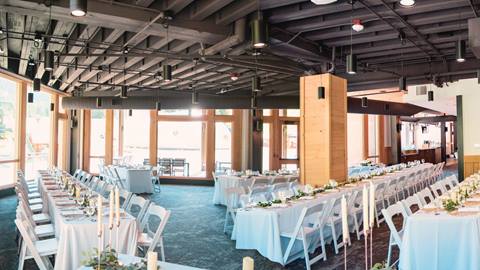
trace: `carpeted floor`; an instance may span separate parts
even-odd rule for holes
[[[216,270],[230,270],[241,269],[242,257],[251,256],[255,261],[255,269],[305,269],[304,260],[298,260],[284,267],[263,257],[257,252],[253,250],[235,250],[235,242],[230,239],[230,235],[223,234],[223,225],[225,213],[225,207],[212,205],[213,187],[170,185],[163,185],[161,193],[154,194],[150,197],[154,202],[172,211],[170,219],[165,229],[165,242],[166,261],[202,268]],[[5,270],[17,269],[17,261],[16,232],[14,226],[16,200],[15,196],[0,198],[0,269]],[[384,222],[379,228],[375,228],[374,235],[374,262],[380,262],[386,259],[389,235],[389,230]],[[348,270],[365,269],[364,262],[363,238],[358,242],[352,233],[352,244],[348,249]],[[327,245],[328,257],[327,261],[322,261],[313,265],[311,269],[343,269],[343,248],[339,255],[333,255],[333,245]],[[31,259],[26,265],[24,269],[38,269]],[[394,249],[394,260],[398,259],[398,249]],[[401,224],[401,219],[395,223]]]

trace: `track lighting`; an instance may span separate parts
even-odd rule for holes
[[[41,85],[41,79],[39,78],[35,78],[33,81],[33,91],[37,92],[40,91]]]
[[[355,54],[349,54],[348,56],[347,54],[346,65],[346,72],[349,74],[353,75],[357,73],[357,58]]]
[[[415,0],[400,0],[400,5],[404,7],[413,7],[415,4]]]
[[[72,16],[79,17],[85,16],[87,12],[87,0],[70,0],[70,11]]]
[[[156,103],[156,110],[159,111],[161,110],[161,104],[158,100]]]
[[[33,103],[34,101],[34,93],[30,92],[29,92],[27,96],[27,102],[29,103]]]
[[[98,108],[102,107],[102,98],[101,97],[97,97],[96,100],[96,107]]]
[[[360,19],[353,19],[352,22],[352,29],[357,32],[360,32],[364,30],[364,25],[362,24]]]
[[[122,85],[121,87],[120,98],[127,98],[128,87],[126,85]]]
[[[253,77],[252,78],[252,91],[255,92],[260,92],[262,89],[261,84],[261,80],[259,76],[255,76]]]
[[[459,62],[465,62],[465,54],[466,44],[464,40],[458,40],[456,44],[456,61]]]
[[[193,91],[192,94],[192,104],[196,105],[197,104],[199,103],[198,98],[199,100],[199,93],[197,91]]]
[[[52,51],[45,51],[44,58],[44,64],[45,70],[49,71],[53,70],[54,66],[54,52]]]
[[[255,48],[263,48],[267,46],[267,32],[266,25],[263,19],[260,18],[262,14],[258,14],[258,18],[256,18],[251,21],[252,46]]]
[[[407,91],[407,87],[406,78],[405,76],[401,76],[399,79],[399,90],[402,91]]]
[[[434,101],[434,93],[431,89],[427,94],[428,94],[428,101]]]
[[[368,106],[368,98],[366,97],[362,97],[361,100],[361,104],[362,108],[367,108]]]
[[[171,81],[172,79],[172,66],[170,65],[163,65],[163,80],[167,82]]]

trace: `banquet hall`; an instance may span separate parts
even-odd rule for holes
[[[348,270],[425,270],[480,269],[480,263],[480,130],[477,119],[480,96],[480,1],[474,0],[0,0],[0,270],[205,270]]]

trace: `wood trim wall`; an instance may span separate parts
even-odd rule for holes
[[[480,170],[480,155],[468,155],[464,156],[464,178],[466,178]]]
[[[106,126],[105,133],[105,154],[104,163],[107,165],[111,165],[113,160],[113,135],[114,129],[113,127],[114,123],[113,110],[110,109],[105,111],[105,128]]]
[[[83,110],[83,141],[83,167],[82,169],[86,171],[90,171],[90,151],[91,137],[90,139],[91,134],[90,129],[91,131],[91,111],[89,110]]]
[[[205,166],[206,176],[207,179],[211,179],[211,174],[215,169],[215,121],[214,119],[215,115],[215,110],[207,110],[206,136],[206,146],[205,144],[206,150],[206,162]]]

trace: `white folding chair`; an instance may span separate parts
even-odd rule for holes
[[[456,175],[452,175],[448,178],[450,178],[450,181],[452,185],[452,187],[457,186],[459,183],[459,181]]]
[[[94,189],[94,191],[98,192],[98,193],[103,195],[104,190],[106,185],[107,185],[106,181],[99,180],[98,183]]]
[[[332,239],[334,246],[335,254],[338,254],[340,248],[344,246],[342,235],[343,231],[342,232],[341,205],[341,197],[337,195],[337,197],[332,199],[333,203],[332,202],[332,207],[330,212],[327,216],[327,218],[325,222],[325,226],[331,230]],[[350,195],[346,194],[347,202]],[[340,243],[338,241],[340,237]]]
[[[22,203],[21,200],[17,208],[17,219],[27,222],[32,229],[33,227],[33,230],[35,234],[38,238],[42,238],[54,236],[54,228],[52,224],[46,224],[38,225],[28,213],[28,210],[25,210],[26,206],[23,205],[23,201]]]
[[[406,196],[406,191],[405,187],[407,182],[407,176],[403,175],[398,178],[396,188],[397,193],[397,197],[400,201],[400,197],[402,200],[404,199],[408,196]]]
[[[438,182],[439,184],[443,186],[446,191],[451,190],[453,187],[453,185],[450,179],[451,178],[446,178]]]
[[[363,190],[354,190],[351,194],[348,205],[347,209],[349,213],[349,218],[350,216],[353,220],[353,226],[356,233],[357,239],[360,240],[360,236],[364,234],[363,230],[360,230],[360,225],[363,220],[363,199],[362,201]]]
[[[74,178],[79,179],[76,177],[78,177],[81,171],[81,169],[76,169],[73,175]]]
[[[148,254],[148,252],[153,251],[159,246],[161,250],[161,260],[165,261],[164,247],[162,234],[166,225],[170,215],[170,211],[160,206],[156,205],[152,203],[148,208],[148,210],[145,216],[142,221],[142,232],[137,242],[138,248],[148,247],[147,251],[144,250],[144,255]]]
[[[412,206],[416,206],[419,210],[422,206],[422,204],[417,194],[415,194],[401,201],[402,204],[405,209],[406,214],[409,216],[413,214],[412,207]]]
[[[383,196],[385,201],[387,202],[387,206],[388,205],[392,204],[391,198],[392,200],[393,198],[393,204],[396,203],[398,200],[397,183],[399,178],[392,178],[388,183],[384,190]]]
[[[25,212],[28,216],[31,216],[33,221],[37,224],[41,224],[46,223],[51,221],[51,219],[49,215],[45,213],[41,213],[43,206],[41,205],[34,205],[33,209],[23,197],[20,193],[18,196],[20,202],[23,204]]]
[[[390,266],[392,247],[396,245],[400,248],[402,244],[402,240],[403,232],[405,225],[407,217],[408,216],[403,206],[399,201],[385,209],[382,209],[382,213],[390,230],[390,235],[388,252],[387,259],[387,267],[391,267]],[[398,232],[393,221],[393,216],[398,215],[396,214],[401,214],[403,218],[403,223],[401,228]]]
[[[88,187],[92,190],[96,190],[96,188],[100,181],[98,178],[99,177],[94,176],[90,182],[89,181]]]
[[[235,224],[236,214],[237,209],[238,209],[240,197],[244,194],[245,194],[245,190],[241,187],[231,187],[233,188],[229,188],[225,189],[226,199],[226,210],[224,228],[224,233],[226,233],[229,221],[230,216],[234,224]]]
[[[384,217],[380,218],[381,210],[385,208],[385,200],[384,193],[385,195],[385,190],[388,186],[386,182],[381,182],[383,183],[376,184],[375,187],[375,218],[377,223],[377,227],[381,226],[379,225],[384,221]]]
[[[124,189],[119,189],[119,196],[121,208],[126,209],[129,204],[129,200],[130,200],[133,194],[133,193],[130,192]]]
[[[268,186],[256,186],[254,185],[248,195],[248,202],[252,203],[256,203],[270,200],[271,195],[270,194],[270,187]]]
[[[433,202],[434,200],[434,198],[430,190],[431,189],[425,188],[417,193],[419,199],[422,204],[422,207],[426,206],[428,204]],[[427,202],[426,198],[428,198],[429,201]]]
[[[110,184],[106,183],[104,186],[103,191],[101,193],[103,197],[108,198],[110,194],[110,193],[114,188],[114,186]]]
[[[311,270],[311,265],[322,259],[325,261],[327,257],[326,256],[325,244],[323,235],[323,231],[326,220],[326,217],[331,210],[331,206],[333,202],[329,200],[312,206],[303,208],[299,218],[292,232],[282,232],[281,236],[290,239],[283,257],[283,264],[285,265],[299,258],[304,257],[307,270]],[[303,251],[296,254],[292,254],[292,249],[297,241],[302,243]],[[313,253],[317,247],[321,247],[321,253],[310,259],[310,253]]]
[[[271,184],[274,185],[280,183],[287,183],[289,179],[288,177],[280,175],[276,176],[275,175],[271,181]]]
[[[15,223],[21,236],[23,240],[19,257],[19,264],[18,269],[23,269],[24,261],[28,259],[34,259],[37,265],[40,270],[53,270],[53,267],[48,258],[48,256],[55,255],[57,252],[58,243],[56,238],[52,238],[44,240],[40,240],[36,238],[27,222],[16,219]]]
[[[282,195],[283,196],[286,198],[290,197],[294,195],[294,193],[291,188],[291,183],[287,182],[282,182],[274,184],[271,187],[270,193],[271,193],[273,199],[281,199]]]
[[[142,222],[141,221],[150,203],[150,201],[140,196],[138,196],[134,194],[129,201],[128,206],[125,210],[130,214],[135,217],[140,224]]]
[[[253,179],[252,190],[255,187],[266,186],[270,185],[272,181],[272,177],[260,176],[258,177],[253,177]]]
[[[430,188],[435,197],[436,198],[440,197],[442,194],[446,193],[445,187],[439,181],[435,183],[431,185],[430,184]]]

